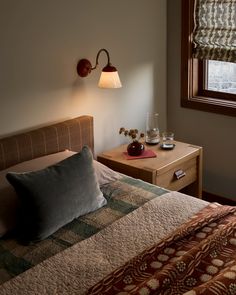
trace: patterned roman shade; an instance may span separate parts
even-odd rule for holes
[[[236,62],[236,0],[195,0],[195,7],[194,16],[195,26],[193,34],[193,41],[194,45],[193,54],[194,57],[200,59],[207,59],[225,61],[232,62]]]

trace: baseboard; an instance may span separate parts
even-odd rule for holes
[[[235,201],[230,199],[225,198],[221,196],[216,195],[205,191],[203,191],[202,194],[202,199],[210,202],[217,202],[221,204],[228,205],[230,205],[235,206],[236,204],[236,199]]]

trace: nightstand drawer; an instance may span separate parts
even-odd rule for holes
[[[168,170],[163,173],[158,171],[157,170],[156,181],[156,185],[172,190],[178,191],[183,188],[197,180],[197,159],[196,157],[194,158],[189,160],[182,163],[177,163],[175,166]]]

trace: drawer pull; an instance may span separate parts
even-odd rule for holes
[[[185,176],[187,174],[182,170],[180,169],[176,171],[175,170],[174,174],[177,179],[179,179]]]

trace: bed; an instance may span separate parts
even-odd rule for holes
[[[115,172],[92,159],[94,147],[93,130],[93,118],[89,116],[83,116],[38,129],[29,132],[0,139],[0,294],[151,294],[236,294],[236,208],[211,203],[176,192],[171,192],[165,189]],[[75,199],[75,190],[77,198],[77,189],[83,198],[78,203]],[[96,193],[94,207],[89,207],[94,201],[88,197]],[[55,182],[48,192],[47,185]],[[57,192],[66,186],[66,192]],[[70,192],[70,187],[75,187],[74,191]],[[50,218],[44,220],[45,215]],[[75,173],[77,178],[73,180]]]

